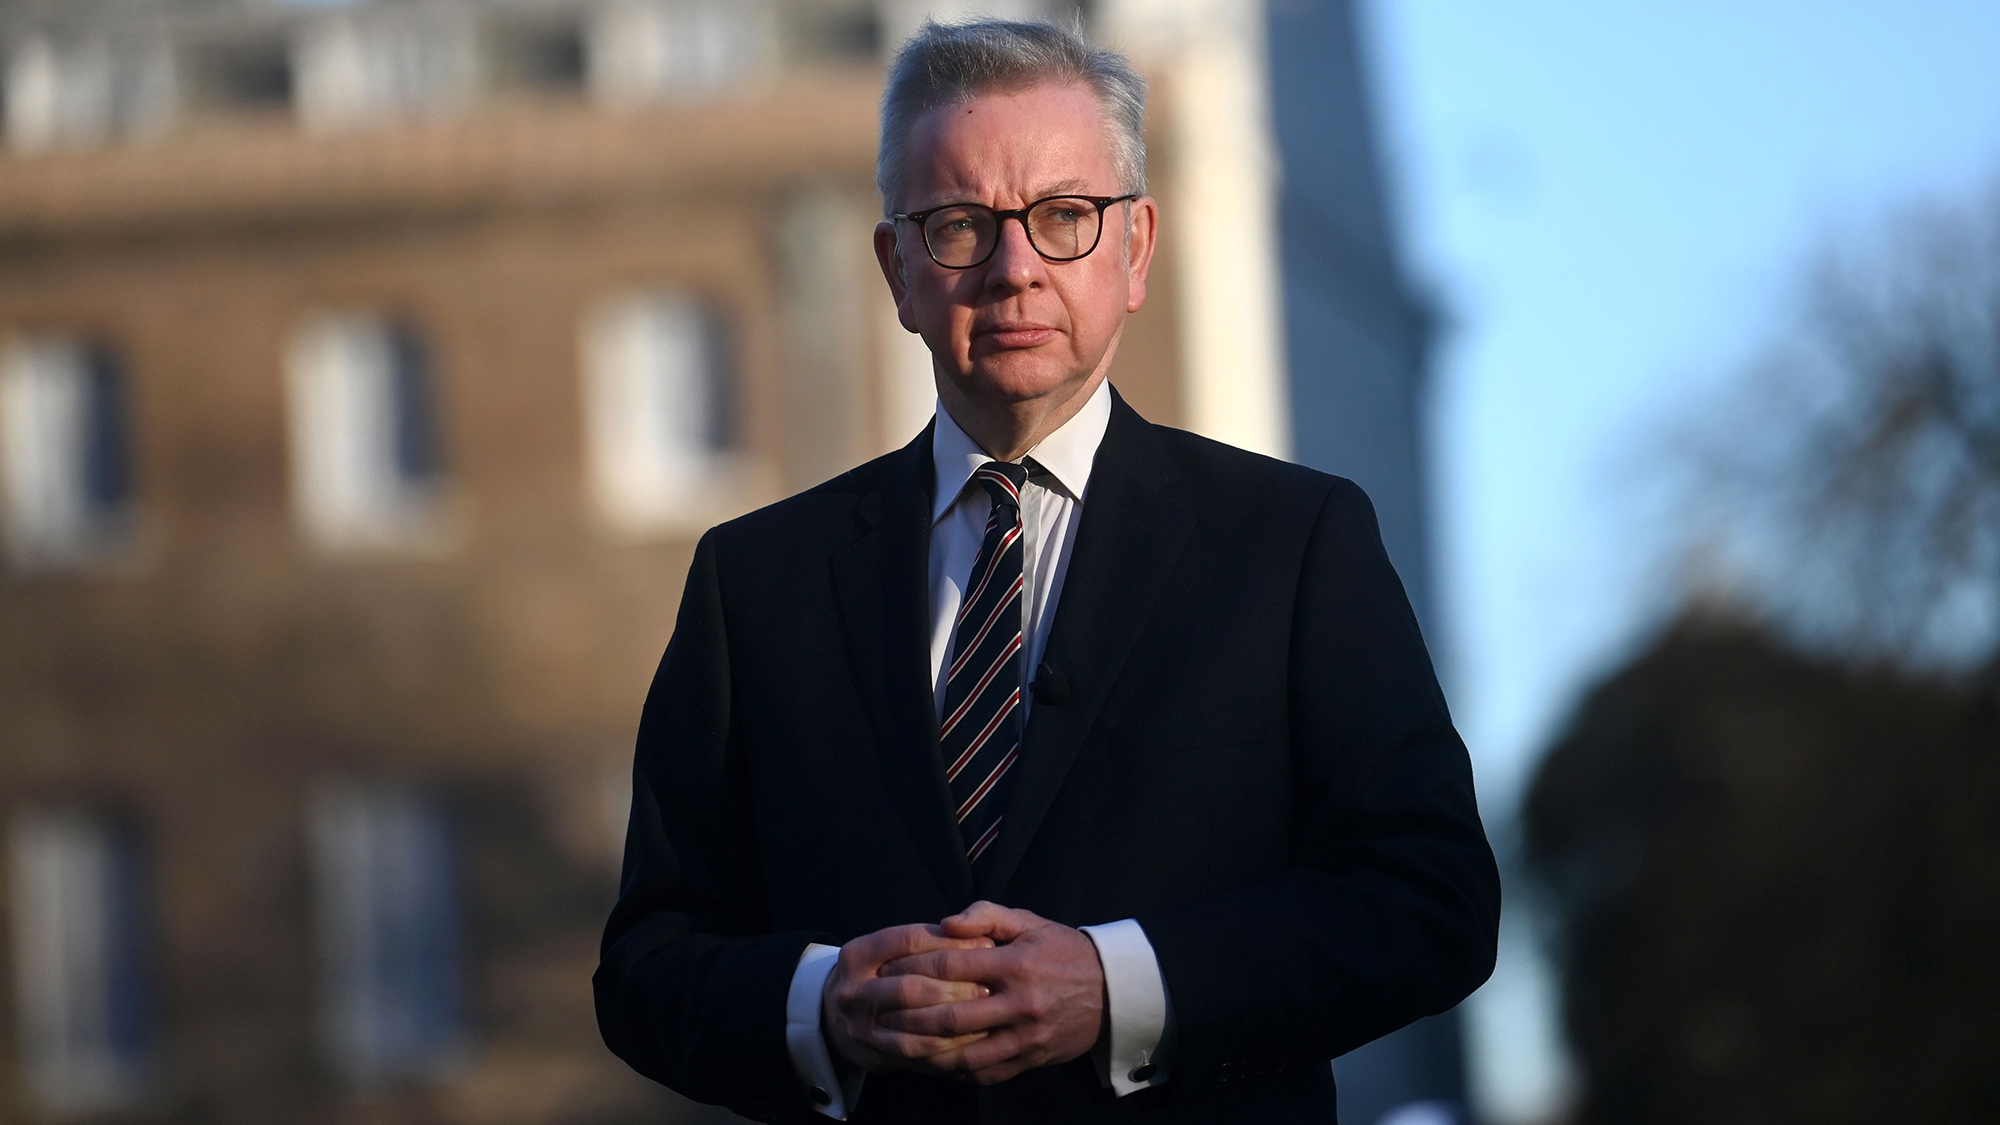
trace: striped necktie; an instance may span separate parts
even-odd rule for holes
[[[1020,465],[990,460],[972,474],[992,498],[993,507],[956,621],[952,662],[947,678],[939,740],[950,791],[967,854],[977,872],[998,836],[1010,772],[1018,757],[1021,733],[1024,553],[1019,493],[1029,473]]]

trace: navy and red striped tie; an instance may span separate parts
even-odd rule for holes
[[[949,788],[969,860],[977,872],[999,834],[1009,775],[1021,751],[1024,548],[1019,495],[1028,474],[1022,465],[989,460],[972,475],[992,497],[993,507],[956,621],[952,661],[947,678],[939,738]]]

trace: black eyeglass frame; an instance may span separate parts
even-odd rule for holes
[[[920,211],[894,214],[892,220],[910,220],[918,226],[920,238],[929,257],[942,268],[960,270],[977,268],[991,259],[999,244],[998,232],[1010,218],[1020,221],[1030,245],[1045,260],[1056,264],[1077,261],[1089,256],[1101,242],[1103,231],[1102,214],[1111,204],[1133,201],[1141,197],[1139,192],[1109,197],[1100,197],[1065,193],[1034,200],[1023,209],[1001,210],[970,202],[953,202]],[[942,262],[931,248],[925,228],[926,219],[937,212],[960,207],[973,207],[985,209],[995,217],[995,239],[985,255],[968,265],[956,266]],[[1081,253],[1070,257],[1056,257],[1045,252],[1036,243],[1026,219],[1035,208],[1056,200],[1079,200],[1094,204],[1100,220],[1096,235],[1090,247]]]

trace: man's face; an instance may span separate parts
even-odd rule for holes
[[[876,233],[876,251],[895,297],[902,326],[920,333],[933,355],[942,396],[947,380],[968,399],[1016,403],[1055,394],[1061,402],[1108,366],[1127,314],[1143,304],[1156,212],[1150,198],[1106,208],[1101,239],[1092,254],[1071,262],[1047,262],[1032,246],[1020,221],[1004,221],[991,258],[970,270],[941,267],[926,252],[918,225],[907,220],[883,224]],[[952,203],[978,203],[1010,211],[1054,195],[1114,196],[1122,194],[1101,112],[1093,94],[1083,85],[1043,85],[933,109],[917,120],[909,141],[902,212],[920,211]]]

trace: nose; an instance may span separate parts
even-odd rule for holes
[[[1044,278],[1045,263],[1028,238],[1025,218],[1004,220],[996,234],[997,241],[992,255],[987,264],[987,287],[1007,292],[1021,292],[1036,287]]]

